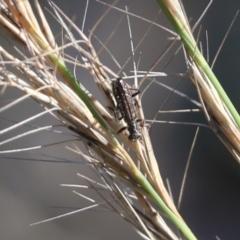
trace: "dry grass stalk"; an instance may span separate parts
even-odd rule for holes
[[[155,158],[146,126],[141,127],[142,140],[133,142],[128,140],[128,131],[119,134],[119,142],[114,135],[125,123],[118,124],[111,113],[102,105],[80,84],[83,94],[87,99],[81,98],[69,78],[74,78],[66,69],[65,62],[72,62],[77,66],[86,68],[92,76],[107,102],[107,106],[113,108],[113,97],[110,76],[115,78],[118,76],[101,63],[91,43],[91,33],[89,38],[79,29],[52,3],[52,6],[59,21],[65,30],[70,41],[59,48],[55,42],[53,35],[38,2],[34,1],[41,20],[41,25],[36,19],[28,1],[14,1],[6,0],[1,2],[1,8],[0,23],[11,35],[28,49],[30,57],[22,54],[22,58],[14,56],[1,47],[1,75],[0,83],[4,88],[9,87],[17,88],[40,103],[64,125],[78,135],[80,139],[88,148],[93,150],[97,156],[84,156],[101,174],[104,183],[124,210],[124,213],[118,213],[132,224],[137,230],[151,239],[178,239],[153,207],[148,200],[149,194],[137,181],[135,174],[139,171],[136,166],[136,162],[140,162],[140,168],[156,191],[180,220],[181,218],[163,184]],[[74,61],[63,54],[63,49],[73,47],[82,56],[82,62]],[[65,24],[64,19],[79,35],[82,40],[76,40]],[[132,190],[131,194],[124,193],[118,186],[119,181],[123,183]],[[87,106],[86,101],[91,105],[100,116],[102,121],[107,124],[107,128],[98,120],[91,109]],[[146,212],[137,212],[132,202],[138,201]],[[9,65],[26,77],[21,77],[7,69]],[[139,103],[137,110],[140,117],[145,119]],[[130,148],[134,155],[134,159],[130,157],[128,150],[124,145]],[[32,119],[28,119],[17,125],[24,124]],[[132,194],[136,196],[131,201]],[[4,111],[8,106],[0,110]]]
[[[191,55],[185,46],[185,49],[188,61],[187,63],[189,68],[189,76],[192,82],[198,90],[199,96],[202,101],[203,108],[208,121],[210,126],[220,139],[225,145],[237,161],[240,163],[240,132],[239,128],[236,123],[229,111],[207,75],[204,73],[203,69],[205,66],[200,66]],[[192,45],[197,47],[197,44],[193,36],[192,31],[189,25],[188,20],[183,9],[180,5],[178,1],[172,0],[166,0],[165,3],[168,10],[175,19],[180,22],[180,24],[184,30],[188,33],[189,38],[192,43]]]

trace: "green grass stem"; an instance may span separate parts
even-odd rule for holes
[[[189,228],[184,221],[174,214],[167,206],[161,198],[156,192],[151,185],[146,179],[143,174],[139,171],[135,173],[139,182],[145,191],[149,192],[148,193],[152,198],[158,206],[163,212],[175,225],[182,233],[185,237],[186,239],[191,240],[197,240],[197,239]]]
[[[217,78],[210,67],[205,59],[199,50],[196,44],[196,43],[189,34],[188,32],[178,19],[177,16],[172,14],[169,10],[167,6],[166,1],[162,0],[157,0],[158,3],[163,11],[178,34],[181,38],[182,41],[188,52],[197,64],[203,71],[209,79],[215,88],[225,105],[228,109],[232,116],[235,121],[235,122],[239,129],[240,129],[240,117],[237,111],[229,98],[222,87]]]

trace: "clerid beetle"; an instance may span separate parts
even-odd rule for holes
[[[140,93],[138,89],[134,94],[132,94],[130,89],[126,83],[124,82],[122,78],[118,78],[112,81],[112,86],[113,94],[116,100],[116,106],[114,106],[115,117],[117,121],[124,119],[124,121],[128,125],[119,131],[120,132],[127,128],[129,132],[129,140],[134,141],[139,140],[137,139],[141,138],[141,134],[138,128],[137,119],[137,115],[135,107],[135,102],[133,98],[135,96]]]

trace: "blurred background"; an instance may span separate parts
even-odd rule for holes
[[[74,147],[74,142],[64,143],[30,152],[0,155],[0,189],[1,193],[0,202],[0,239],[8,240],[21,239],[47,240],[84,239],[92,240],[109,239],[140,239],[133,229],[115,213],[96,208],[46,223],[30,227],[30,224],[91,205],[88,201],[72,193],[72,189],[61,187],[60,184],[87,184],[76,174],[80,173],[98,180],[93,172],[85,165],[80,157],[66,149],[65,146]],[[216,234],[222,240],[230,239],[236,240],[240,239],[240,183],[240,167],[224,146],[209,128],[201,127],[193,154],[180,210],[181,214],[198,239],[215,239]],[[183,125],[174,125],[157,123],[152,126],[151,137],[156,156],[164,180],[169,179],[174,199],[177,203],[184,170],[197,126]],[[239,91],[240,85],[239,81],[240,77],[239,59],[240,47],[240,17],[238,17],[218,57],[213,70],[239,112],[240,110]],[[199,27],[195,30],[195,37],[199,34],[205,56],[207,55],[206,32],[208,32],[209,46],[209,63],[213,61],[215,55],[239,6],[239,0],[233,0],[226,5],[226,1],[218,0],[213,3],[201,22]],[[169,39],[173,35],[157,26],[152,26],[144,40],[137,50],[135,57],[136,62],[140,59],[139,70],[147,71],[161,55],[170,43]],[[165,110],[172,110],[190,108],[196,108],[192,103],[174,94],[167,103],[162,105],[171,92],[154,83],[147,91],[143,98],[143,108],[147,119],[152,119],[160,109]],[[116,6],[124,10],[126,5],[130,12],[147,19],[152,20],[156,19],[158,24],[171,29],[170,25],[162,13],[158,14],[159,8],[156,1],[138,0],[120,0]],[[125,16],[107,46],[119,63],[122,66],[131,54],[130,41],[126,16]],[[63,128],[64,133],[52,132],[47,131],[1,146],[0,150],[14,149],[49,144],[74,138]],[[30,98],[2,113],[0,121],[1,130],[17,122],[27,118],[42,111],[41,107]],[[163,71],[167,73],[186,73],[186,67],[182,51],[167,65],[180,44],[176,44],[152,71]],[[124,14],[113,9],[103,20],[96,29],[93,34],[103,42],[106,41]],[[70,17],[74,19],[77,26],[82,26],[86,2],[74,0],[59,0],[54,2]],[[84,31],[86,35],[108,8],[103,4],[90,0],[86,20]],[[188,80],[175,77],[158,77],[158,81],[173,87],[180,81],[177,89],[198,101],[196,90]],[[173,114],[159,114],[158,120],[202,123],[206,123],[203,113],[175,113]],[[183,2],[192,27],[207,6],[208,1],[191,1],[185,0]],[[131,25],[134,45],[137,45],[151,24],[138,18],[130,16]],[[77,77],[97,99],[103,102],[97,88],[88,72],[79,68],[76,72]],[[46,14],[58,42],[61,43],[61,27],[47,10],[50,8],[47,2],[42,0],[41,5],[46,8]],[[12,89],[7,89],[0,99],[0,107],[4,106],[7,100],[13,100],[22,95],[19,91]],[[118,68],[106,51],[102,51],[99,57],[103,64],[118,73]],[[38,126],[45,126],[57,123],[51,116],[46,115],[28,124]],[[28,130],[30,126],[25,126],[0,136],[0,142]],[[75,189],[101,203],[100,197],[93,191],[85,189]],[[132,75],[133,64],[131,59],[123,70],[128,75]],[[93,36],[92,42],[97,51],[102,48],[100,42]],[[6,47],[11,48],[2,32],[1,40]],[[68,160],[80,161],[77,163],[55,162]],[[76,53],[71,50],[66,52],[75,58]],[[113,2],[106,0],[103,2],[111,4]],[[82,146],[77,140],[75,144]]]

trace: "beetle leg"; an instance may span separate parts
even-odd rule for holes
[[[126,126],[122,128],[117,132],[118,134],[122,132],[127,129],[129,128]]]
[[[130,96],[134,97],[138,95],[139,93],[140,95],[140,90],[138,89],[130,88],[131,91],[137,91]]]

